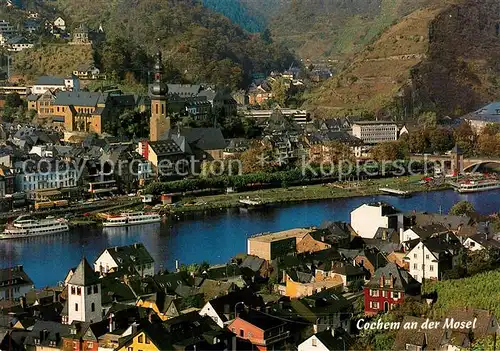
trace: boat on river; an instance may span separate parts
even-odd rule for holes
[[[67,232],[69,231],[68,221],[63,218],[57,218],[50,216],[44,219],[36,219],[26,215],[19,217],[10,224],[6,228],[2,234],[0,234],[0,240],[23,238],[47,235],[58,233]]]
[[[161,222],[161,217],[159,213],[153,212],[125,212],[118,215],[107,215],[106,219],[103,223],[103,227],[123,227],[143,224]]]
[[[465,180],[451,183],[455,190],[460,193],[469,193],[487,191],[493,190],[500,189],[500,179],[483,179],[479,180]]]

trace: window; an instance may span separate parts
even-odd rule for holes
[[[92,294],[92,288],[93,287],[89,286],[87,288],[87,293],[88,295]]]
[[[392,292],[392,298],[397,299],[399,299],[400,295],[399,296],[399,292]]]
[[[429,256],[430,255],[426,254],[425,259],[428,260],[429,260]]]
[[[414,255],[413,255],[415,259],[417,258],[417,254],[415,252]]]
[[[75,303],[75,311],[78,311],[78,303]]]
[[[138,338],[138,343],[143,343],[143,335],[139,335]]]
[[[370,296],[374,297],[378,297],[379,296],[379,292],[380,291],[376,290],[371,289],[370,292]]]
[[[425,264],[422,264],[422,270],[426,269],[425,268]]]
[[[76,291],[75,287],[73,285],[71,288],[71,294],[74,295],[75,295]]]
[[[244,337],[244,330],[242,329],[239,330],[239,335],[240,337]]]
[[[370,308],[374,309],[378,309],[379,307],[379,303],[377,302],[370,301]]]
[[[75,341],[73,341],[73,349],[76,350],[77,348],[77,342]]]
[[[429,269],[432,273],[434,270],[434,265],[430,265],[429,268]]]
[[[416,269],[414,270],[419,269],[416,267],[418,267],[416,263],[413,265],[413,269]]]
[[[92,303],[91,306],[91,312],[95,312],[95,303]]]
[[[88,342],[87,344],[87,348],[90,349],[94,348],[93,347],[93,343],[92,342]]]
[[[145,343],[148,344],[150,344],[150,340],[148,336],[146,335],[145,339]]]
[[[127,351],[133,351],[133,347],[129,347],[128,346]]]
[[[382,291],[382,295],[383,297],[387,297],[387,291]]]
[[[81,295],[81,287],[77,287],[77,295]]]
[[[313,347],[317,347],[317,340],[318,339],[314,338],[312,340],[312,345]]]
[[[99,286],[95,285],[94,284],[93,289],[94,294],[98,293],[98,287]]]

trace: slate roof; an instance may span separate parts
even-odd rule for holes
[[[489,122],[494,123],[500,123],[500,102],[494,102],[489,104],[474,112],[463,117],[466,119],[473,120],[477,120]]]
[[[425,226],[431,224],[441,224],[449,229],[455,230],[461,226],[470,224],[472,221],[471,217],[463,216],[443,215],[432,213],[414,213],[409,215],[414,218],[415,225]]]
[[[56,98],[53,105],[68,106],[72,105],[75,106],[92,107],[96,107],[101,100],[102,94],[98,92],[72,91],[61,91],[56,94]]]
[[[33,285],[33,281],[31,279],[24,270],[23,266],[16,266],[12,267],[0,269],[0,286],[4,284],[13,286],[20,285]]]
[[[306,320],[313,323],[317,323],[317,319],[328,314],[348,311],[352,308],[352,304],[340,294],[335,291],[335,289],[327,289],[318,293],[298,299],[292,299],[290,303],[291,307],[301,316]]]
[[[213,150],[224,149],[226,146],[226,142],[223,136],[220,128],[185,128],[181,130],[181,135],[185,136],[188,143],[202,150]]]
[[[24,344],[26,345],[35,346],[35,339],[40,339],[41,333],[46,332],[45,336],[40,341],[40,346],[51,346],[51,342],[56,342],[56,347],[60,348],[62,344],[62,336],[69,334],[69,326],[60,323],[47,321],[37,321],[33,327],[32,331],[26,338]]]
[[[241,268],[248,268],[252,270],[253,272],[257,272],[261,269],[262,265],[265,263],[265,260],[256,256],[248,255],[243,261],[240,265]]]
[[[167,84],[169,94],[176,94],[180,96],[180,97],[195,96],[199,94],[202,88],[201,85],[197,84]]]
[[[352,345],[354,341],[343,329],[339,328],[334,331],[334,335],[332,335],[332,330],[328,329],[318,333],[314,335],[328,350],[344,350],[344,348],[349,349],[348,347]]]
[[[103,251],[98,257],[100,257],[106,250],[119,267],[138,266],[136,265],[154,264],[154,260],[145,247],[142,243],[136,243],[131,245],[118,247],[108,248]]]
[[[409,316],[405,316],[401,324],[402,327],[408,323],[410,324],[416,322],[419,327],[416,329],[406,329],[401,327],[397,333],[395,341],[393,345],[392,350],[398,351],[402,350],[406,350],[406,344],[419,346],[428,350],[437,350],[441,349],[441,345],[443,340],[445,331],[443,328],[421,329],[420,327],[427,319]]]
[[[149,146],[153,149],[157,156],[163,156],[176,155],[183,154],[183,152],[178,145],[174,141],[170,139],[154,141],[149,142]]]
[[[469,238],[471,239],[478,243],[487,249],[495,249],[500,250],[500,241],[497,240],[493,238],[493,235],[477,234]]]
[[[100,283],[99,276],[94,271],[89,264],[85,258],[82,258],[74,273],[71,277],[68,283],[73,285],[86,286]]]
[[[420,290],[420,284],[406,271],[397,266],[396,264],[391,262],[384,267],[377,269],[374,274],[372,278],[366,285],[365,287],[380,288],[380,277],[384,276],[387,280],[392,276],[393,284],[393,289],[404,292],[415,292]]]
[[[205,279],[199,288],[199,293],[203,293],[205,301],[207,301],[226,294],[234,290],[235,286],[233,282],[225,282],[209,279]]]
[[[224,306],[229,305],[231,313],[234,313],[234,308],[235,304],[239,302],[243,302],[246,306],[252,308],[259,307],[263,305],[263,301],[261,297],[257,296],[249,289],[245,289],[241,290],[235,291],[223,296],[218,297],[209,301],[212,307],[219,316],[224,319]]]
[[[50,76],[40,76],[36,81],[34,85],[60,85],[64,86],[65,84],[65,79],[60,77]]]

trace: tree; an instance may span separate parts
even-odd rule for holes
[[[243,173],[247,174],[252,173],[262,172],[271,169],[271,165],[274,160],[272,150],[266,146],[260,143],[256,142],[249,149],[242,153],[240,157],[243,169]]]
[[[267,27],[261,34],[261,39],[267,44],[271,44],[272,42],[271,33],[269,29]]]
[[[348,145],[335,141],[332,141],[324,143],[324,147],[327,151],[327,155],[328,160],[337,165],[340,161],[347,161],[354,162],[355,160],[354,154],[352,150]]]
[[[460,201],[453,206],[450,210],[449,213],[450,215],[463,216],[470,216],[476,212],[475,208],[474,207],[470,202],[463,200],[464,201]]]
[[[475,135],[469,123],[464,121],[455,129],[454,134],[455,140],[458,145],[464,152],[467,155],[471,154],[474,149],[474,143]]]
[[[437,118],[436,113],[431,111],[426,111],[428,112],[423,112],[418,118],[418,123],[426,128],[435,128],[437,124]]]
[[[284,78],[280,77],[275,79],[275,80],[271,82],[271,86],[272,90],[273,98],[281,107],[285,106],[287,95],[288,87]]]
[[[495,134],[497,135],[492,135],[488,133],[483,133],[478,137],[477,144],[477,149],[480,154],[486,156],[494,157],[500,155],[500,133]]]
[[[407,155],[405,155],[403,151],[404,149],[399,142],[395,141],[396,142],[387,142],[381,143],[375,146],[371,151],[372,156],[375,160],[380,162],[383,161],[391,161],[400,160],[404,159]]]
[[[427,149],[427,145],[428,143],[426,138],[426,134],[424,130],[418,130],[409,134],[408,142],[409,150],[414,153],[423,153]]]
[[[23,105],[23,102],[18,93],[14,92],[14,93],[7,94],[5,98],[5,107],[16,108]]]
[[[437,127],[429,131],[429,139],[430,145],[432,150],[436,152],[445,152],[451,150],[455,144],[455,139],[454,141],[453,133],[447,129],[441,127]]]

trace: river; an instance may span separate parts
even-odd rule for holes
[[[273,207],[263,211],[243,213],[233,209],[210,215],[197,214],[192,218],[127,228],[82,228],[73,230],[69,233],[37,238],[0,241],[0,267],[23,265],[25,270],[33,280],[37,288],[55,284],[63,280],[69,269],[76,266],[84,254],[91,263],[107,247],[127,245],[142,241],[155,260],[157,269],[161,266],[172,270],[176,260],[184,264],[206,261],[213,264],[228,262],[235,254],[246,251],[246,237],[256,233],[319,225],[325,220],[349,221],[350,211],[364,203],[376,201],[386,201],[402,211],[422,211],[447,213],[453,204],[461,200],[470,201],[481,214],[490,214],[500,210],[500,190],[473,194],[459,194],[451,190],[437,192],[419,193],[408,199],[383,196],[358,197],[296,203]]]

